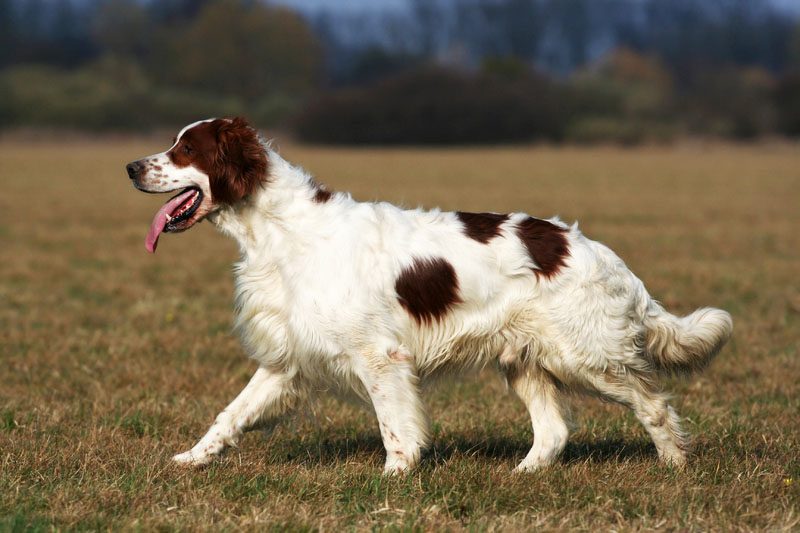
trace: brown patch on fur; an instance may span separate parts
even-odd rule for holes
[[[544,220],[529,217],[517,224],[517,235],[525,246],[530,257],[539,268],[533,269],[537,277],[543,276],[548,279],[557,274],[565,264],[565,259],[569,254],[569,249],[565,233],[569,230]]]
[[[209,175],[213,169],[213,162],[218,147],[216,136],[221,120],[216,120],[209,122],[204,122],[185,131],[178,142],[165,154],[175,166],[183,168],[192,165]]]
[[[267,169],[267,156],[256,131],[248,125],[247,121],[240,116],[230,121],[222,121],[217,132],[218,149],[216,154],[214,171],[210,176],[210,185],[213,199],[218,203],[233,204],[248,195],[266,179]]]
[[[332,196],[332,192],[324,188],[320,188],[316,190],[313,200],[317,203],[324,203],[330,200]]]
[[[434,319],[438,320],[454,305],[462,301],[459,295],[457,274],[451,264],[442,258],[433,258],[427,259],[415,258],[413,264],[403,269],[395,284],[399,302],[414,318],[418,324],[430,324]]]
[[[267,170],[267,156],[255,130],[250,127],[244,118],[238,117],[233,119],[217,119],[199,124],[184,132],[177,144],[166,153],[172,163],[179,167],[194,166],[209,176],[212,198],[216,204],[233,204],[251,193],[262,181],[266,180]]]
[[[491,239],[501,234],[500,226],[510,218],[506,214],[488,213],[471,213],[459,211],[455,213],[458,218],[464,226],[464,230],[467,236],[483,244],[487,244]]]
[[[315,182],[311,183],[315,189],[315,193],[313,197],[312,196],[313,201],[320,204],[328,202],[332,198],[333,192],[329,190],[324,186]]]

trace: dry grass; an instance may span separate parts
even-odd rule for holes
[[[337,530],[341,528],[451,529],[786,530],[800,529],[800,384],[800,239],[800,154],[795,146],[690,146],[636,149],[514,148],[447,150],[339,150],[285,146],[283,154],[335,188],[353,191],[356,197],[468,210],[523,211],[544,217],[557,212],[568,221],[578,218],[585,233],[612,246],[669,309],[682,314],[704,304],[731,310],[736,322],[735,339],[706,373],[690,382],[671,381],[678,408],[698,438],[691,466],[680,472],[660,465],[644,431],[627,411],[592,400],[576,400],[575,433],[558,465],[532,475],[510,475],[532,441],[527,413],[492,373],[437,389],[428,399],[434,420],[435,446],[420,468],[405,478],[381,478],[383,453],[375,421],[361,410],[326,399],[316,419],[306,417],[286,425],[269,439],[250,433],[240,447],[209,468],[188,471],[170,465],[168,457],[191,446],[255,370],[230,335],[233,244],[204,224],[180,236],[165,236],[155,257],[145,253],[143,242],[151,217],[164,199],[133,192],[123,171],[125,162],[163,148],[163,143],[82,141],[65,145],[6,141],[0,144],[0,345],[0,530],[79,529],[260,529],[265,525],[294,529]]]

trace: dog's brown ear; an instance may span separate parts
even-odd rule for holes
[[[213,199],[216,203],[231,204],[235,203],[247,196],[266,179],[267,171],[267,156],[256,131],[248,125],[247,121],[241,117],[237,117],[231,120],[221,120],[217,133],[217,151],[214,163],[214,169],[210,178],[210,186]]]

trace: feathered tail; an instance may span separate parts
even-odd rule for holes
[[[677,317],[667,312],[659,305],[654,303],[644,320],[644,324],[647,329],[646,349],[658,370],[670,374],[689,374],[703,369],[720,350],[732,335],[733,323],[730,313],[722,310],[713,308],[702,308],[685,317]]]

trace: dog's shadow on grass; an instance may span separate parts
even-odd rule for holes
[[[328,435],[313,439],[291,438],[281,443],[272,442],[272,446],[281,449],[282,458],[291,462],[311,463],[317,465],[329,464],[334,462],[371,461],[382,463],[385,457],[385,451],[379,435],[363,434],[346,436]],[[518,464],[527,454],[532,443],[508,436],[468,435],[455,433],[438,436],[424,456],[423,462],[431,463],[435,468],[466,457],[471,457],[492,461],[500,461]],[[597,464],[623,462],[627,460],[645,460],[658,458],[653,444],[643,439],[626,440],[610,438],[569,442],[557,462],[561,464],[580,463],[593,463]]]
[[[434,443],[426,458],[438,465],[446,463],[460,456],[469,456],[489,460],[496,460],[518,464],[528,453],[533,443],[512,438],[485,436],[481,439],[454,435],[445,437]],[[646,441],[613,439],[598,439],[591,441],[569,442],[557,462],[563,464],[578,462],[583,463],[603,463],[624,461],[628,459],[645,459],[657,456],[654,446]]]

